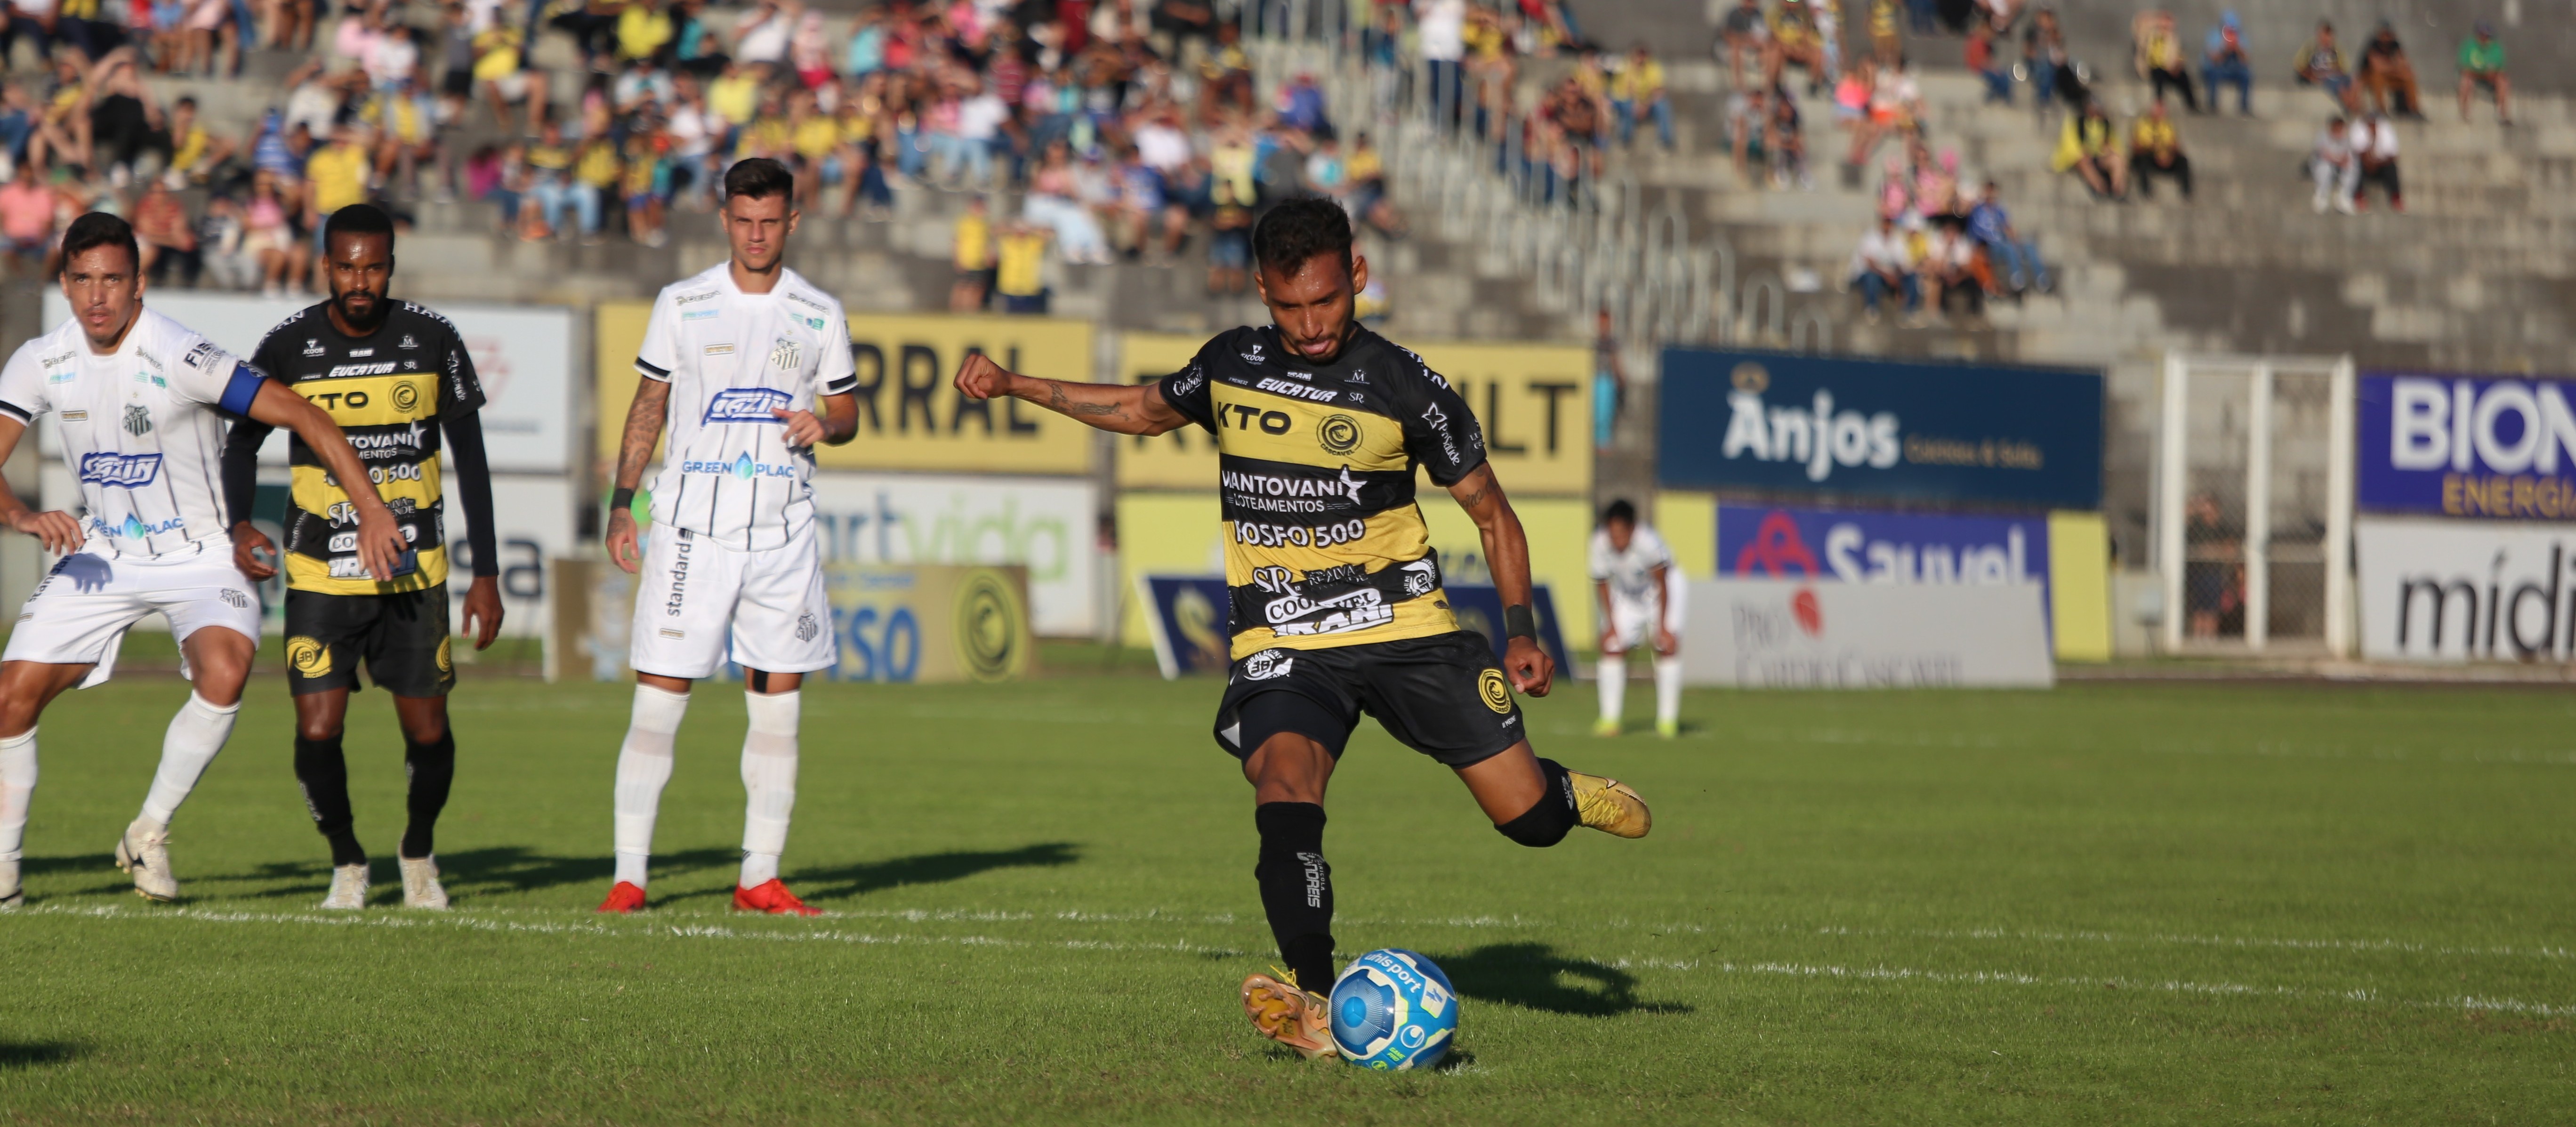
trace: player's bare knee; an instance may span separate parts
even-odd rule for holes
[[[1334,760],[1323,744],[1307,736],[1291,732],[1277,732],[1267,739],[1243,762],[1246,777],[1255,787],[1258,803],[1289,802],[1321,804]]]

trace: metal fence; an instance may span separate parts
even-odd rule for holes
[[[2156,563],[2165,587],[2162,637],[2167,652],[2256,652],[2287,647],[2348,654],[2352,647],[2351,541],[2354,371],[2350,358],[2169,356],[2165,360],[2158,476],[2154,505],[2158,526]]]

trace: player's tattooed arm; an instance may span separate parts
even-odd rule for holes
[[[61,511],[38,512],[23,503],[5,479],[0,479],[0,525],[38,538],[50,553],[67,555],[79,547],[84,539],[79,521]],[[5,462],[27,429],[25,424],[8,415],[0,415],[0,462]]]
[[[1160,435],[1187,425],[1189,420],[1171,407],[1154,385],[1077,383],[1025,376],[1007,371],[982,353],[969,353],[954,381],[958,392],[978,401],[1008,395],[1042,406],[1100,430],[1133,435]]]
[[[1527,537],[1489,462],[1448,487],[1450,492],[1478,527],[1493,583],[1505,608],[1529,607],[1533,601]],[[1505,671],[1515,689],[1532,696],[1545,696],[1551,687],[1554,662],[1531,638],[1514,636],[1507,641]]]
[[[631,496],[661,435],[666,417],[670,384],[665,381],[639,376],[637,390],[626,417],[613,484],[619,496]],[[608,514],[604,545],[612,561],[631,574],[640,567],[640,547],[632,513],[628,505],[612,505]]]

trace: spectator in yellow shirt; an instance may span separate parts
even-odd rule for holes
[[[1622,148],[1632,145],[1635,124],[1650,116],[1655,123],[1661,145],[1668,152],[1676,147],[1664,70],[1645,43],[1640,42],[1633,49],[1625,65],[1609,78],[1608,90]]]
[[[586,244],[596,244],[601,240],[602,216],[605,203],[617,197],[623,178],[623,163],[613,142],[604,135],[596,135],[581,142],[574,168],[574,188],[576,208],[581,224],[581,239]]]
[[[620,13],[615,27],[616,53],[621,62],[656,60],[676,35],[671,16],[663,10],[658,0],[631,0]]]
[[[796,171],[796,188],[800,206],[812,206],[825,182],[825,164],[841,144],[841,127],[835,119],[818,111],[815,96],[809,91],[799,90],[790,98],[787,122],[789,146],[795,156],[791,166]]]
[[[1004,313],[1043,315],[1048,312],[1049,294],[1043,279],[1044,254],[1051,233],[1048,229],[1023,222],[1014,222],[1005,226],[999,242],[995,288],[1002,298]]]
[[[2153,178],[2159,175],[2173,177],[2185,202],[2192,197],[2191,163],[2181,150],[2177,128],[2170,119],[2164,101],[2158,100],[2152,104],[2147,114],[2136,122],[2131,131],[2129,163],[2130,181],[2141,199],[2152,198]]]
[[[330,142],[312,154],[306,163],[307,198],[304,220],[315,242],[316,292],[328,292],[320,283],[323,221],[342,207],[367,201],[372,167],[369,140],[364,126],[344,126],[333,131]]]
[[[969,200],[966,212],[956,223],[954,239],[954,264],[956,272],[950,298],[951,312],[978,312],[986,306],[995,281],[996,265],[993,235],[987,199],[979,195]]]

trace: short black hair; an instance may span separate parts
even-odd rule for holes
[[[1318,196],[1288,200],[1272,208],[1256,225],[1252,237],[1254,256],[1259,266],[1293,276],[1316,255],[1338,253],[1347,271],[1353,265],[1352,252],[1354,237],[1348,214],[1335,202]]]
[[[139,247],[130,224],[121,217],[103,211],[93,211],[77,217],[66,230],[62,247],[62,266],[66,272],[71,261],[82,253],[103,246],[118,246],[126,250],[131,266],[140,269]]]
[[[760,199],[783,194],[793,200],[794,178],[792,172],[780,162],[772,158],[755,157],[738,161],[729,168],[723,179],[723,197],[726,202],[738,196]]]
[[[390,216],[375,205],[360,203],[345,206],[332,213],[326,221],[324,231],[324,246],[327,250],[332,238],[342,235],[360,237],[381,235],[386,239],[388,252],[393,247],[394,227]]]
[[[1623,521],[1633,526],[1637,523],[1637,510],[1629,500],[1623,498],[1614,500],[1604,508],[1601,519],[1604,525]]]

